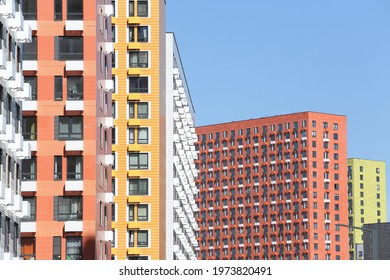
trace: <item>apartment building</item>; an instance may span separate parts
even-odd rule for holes
[[[114,45],[110,42],[112,5],[105,0],[88,1],[72,0],[29,0],[21,2],[25,20],[33,30],[32,43],[26,44],[23,53],[23,73],[32,90],[31,99],[22,101],[24,141],[31,145],[32,157],[23,161],[21,174],[22,180],[21,189],[24,201],[30,202],[30,218],[22,220],[21,229],[22,257],[26,259],[48,260],[111,259],[111,205],[113,198],[111,187],[111,166],[113,162],[111,147],[111,129],[113,125],[111,114],[111,94],[113,87],[111,75],[111,56]]]
[[[347,169],[346,116],[309,112],[291,114],[197,127],[199,155],[197,162],[200,174],[197,183],[200,191],[198,201],[200,210],[198,220],[200,229],[198,239],[200,247],[199,259],[257,259],[288,260],[292,259],[307,260],[349,260],[348,243],[348,229],[338,226],[348,221]]]
[[[194,124],[195,110],[191,98],[175,37],[173,33],[167,33],[166,38],[166,80],[167,92],[166,107],[167,113],[166,132],[167,138],[166,145],[167,161],[166,186],[166,259],[171,260],[180,260],[197,259],[197,251],[199,248],[196,237],[196,233],[199,228],[194,214],[199,210],[195,198],[198,192],[195,182],[198,174],[194,161],[198,156],[194,143],[197,141],[197,137]]]
[[[117,0],[112,2],[114,9],[112,32],[115,52],[113,56],[113,68],[112,72],[115,88],[112,98],[114,125],[112,140],[112,149],[115,159],[115,166],[112,171],[114,191],[115,195],[113,209],[112,226],[114,233],[114,239],[112,251],[113,259],[124,260],[162,259],[166,258],[166,159],[166,122],[165,29],[165,0],[143,0],[125,1]]]
[[[22,132],[22,100],[31,96],[31,89],[28,83],[24,83],[22,68],[21,52],[23,44],[31,42],[31,29],[24,21],[20,1],[12,0],[4,0],[0,2],[0,260],[8,260],[19,259],[21,254],[20,235],[20,219],[24,217],[28,217],[30,208],[29,203],[22,201],[20,176],[21,172],[21,160],[30,157],[30,148],[29,144],[23,141]]]
[[[348,203],[349,219],[349,225],[359,228],[350,229],[349,237],[350,239],[350,259],[364,259],[363,232],[360,228],[365,224],[380,223],[385,223],[387,218],[386,207],[386,162],[380,161],[355,158],[350,158],[348,161],[348,191],[349,199]]]

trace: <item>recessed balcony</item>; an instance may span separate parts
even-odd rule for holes
[[[31,151],[35,151],[36,153],[37,149],[37,142],[36,140],[32,141],[28,141],[24,140],[24,142],[26,142],[30,144]]]
[[[23,100],[22,103],[22,110],[25,111],[37,111],[37,101],[35,100]]]
[[[25,23],[27,23],[31,29],[32,30],[38,30],[37,27],[37,20],[25,20]]]
[[[69,180],[65,181],[65,191],[83,191],[83,180]]]
[[[64,231],[67,232],[82,232],[83,230],[83,222],[81,221],[66,221],[64,227]]]

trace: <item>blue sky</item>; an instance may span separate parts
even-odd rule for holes
[[[390,1],[386,0],[266,0],[248,0],[243,2],[223,0],[201,0],[195,1],[167,0],[167,31],[175,32],[196,112],[196,126],[310,110],[346,115],[348,119],[348,156],[387,161],[387,180],[388,220],[390,221],[390,59]]]

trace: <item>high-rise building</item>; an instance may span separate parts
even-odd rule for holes
[[[374,223],[382,223],[386,222],[386,167],[385,162],[365,159],[352,158],[348,160],[348,188],[349,200],[348,204],[349,218],[349,225],[356,227],[361,227],[365,224]],[[356,229],[350,229],[350,259],[363,259],[365,254],[363,249],[363,231],[355,228]]]
[[[390,260],[390,241],[389,243],[390,236],[390,223],[386,222],[382,222],[380,223],[374,223],[364,224],[363,240],[364,254],[364,260]]]
[[[114,191],[113,221],[112,226],[115,235],[114,246],[112,250],[113,258],[118,260],[159,259],[166,259],[166,141],[166,108],[165,23],[165,0],[137,0],[125,1],[113,0],[114,12],[112,31],[115,51],[114,55],[113,74],[115,88],[112,100],[114,121],[115,127],[112,138],[112,147],[115,158],[115,167],[112,171]]]
[[[197,183],[200,191],[198,200],[200,211],[198,221],[200,225],[199,239],[200,249],[199,259],[315,259],[324,260],[349,259],[348,246],[348,229],[337,225],[348,222],[347,169],[346,116],[311,112],[298,113],[197,127],[196,131],[199,138],[199,158],[197,162],[200,174]]]
[[[31,203],[31,216],[21,224],[22,246],[22,254],[25,258],[42,260],[55,259],[111,259],[111,204],[113,197],[111,190],[111,165],[113,161],[111,149],[111,129],[113,122],[111,115],[111,92],[112,88],[111,67],[111,54],[113,50],[113,44],[108,42],[111,37],[111,25],[112,5],[104,0],[91,1],[83,0],[30,0],[21,2],[26,21],[33,29],[32,43],[26,45],[23,51],[23,72],[26,80],[32,87],[31,99],[23,101],[23,138],[31,145],[32,157],[22,162],[22,192],[24,200]]]
[[[166,259],[175,260],[197,259],[198,243],[196,239],[196,232],[199,228],[194,214],[199,210],[194,196],[199,192],[195,183],[198,173],[194,161],[197,157],[197,152],[194,144],[197,140],[194,124],[194,119],[195,111],[192,102],[176,41],[173,33],[166,34],[166,64],[167,68],[166,73],[166,109],[167,113],[166,120],[166,155],[167,167],[166,181]]]
[[[25,83],[22,71],[22,44],[31,42],[31,29],[28,24],[24,22],[20,1],[10,0],[0,2],[0,260],[6,260],[19,259],[21,254],[20,239],[20,218],[28,216],[30,207],[28,202],[23,202],[21,194],[20,173],[21,175],[21,160],[30,157],[30,147],[28,143],[23,141],[22,130],[22,100],[29,97],[31,90],[29,84]]]

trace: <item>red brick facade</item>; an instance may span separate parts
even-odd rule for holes
[[[348,230],[336,224],[348,224],[346,116],[309,112],[299,113],[205,126],[197,128],[199,152],[199,177],[197,181],[200,190],[198,201],[200,210],[198,220],[200,226],[199,237],[200,250],[198,259],[343,259],[348,259]]]

